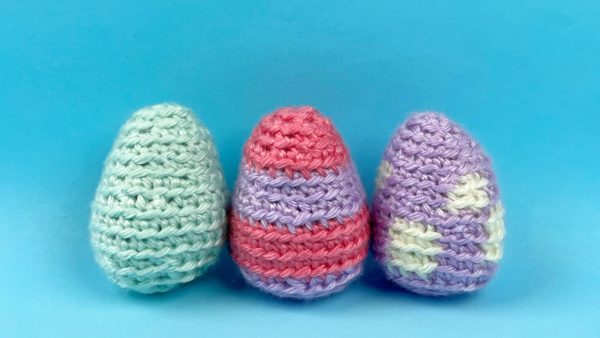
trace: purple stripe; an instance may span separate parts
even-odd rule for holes
[[[438,296],[443,296],[475,291],[485,285],[493,276],[497,268],[496,264],[489,262],[485,262],[486,268],[481,270],[477,273],[471,273],[467,271],[455,271],[451,273],[447,273],[437,269],[435,270],[424,279],[413,273],[404,274],[397,268],[386,268],[386,276],[395,283],[413,292],[425,295]]]
[[[243,218],[248,219],[253,222],[260,222],[266,226],[269,223],[287,227],[294,233],[297,226],[309,226],[316,222],[326,225],[329,220],[336,219],[340,221],[357,213],[365,200],[364,190],[356,172],[354,164],[340,169],[336,172],[329,170],[324,176],[314,172],[311,177],[307,178],[296,172],[291,178],[284,173],[279,171],[272,174],[263,170],[258,171],[250,166],[243,164],[240,169],[232,203],[235,212]]]
[[[241,272],[248,283],[268,293],[284,298],[307,299],[312,299],[327,296],[342,290],[362,272],[362,263],[339,274],[312,278],[270,278],[265,280],[258,275],[241,267]]]

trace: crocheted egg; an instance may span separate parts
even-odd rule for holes
[[[286,298],[307,299],[325,296],[341,290],[361,273],[363,261],[367,255],[369,234],[368,215],[364,191],[349,153],[331,122],[312,107],[281,108],[262,119],[245,145],[243,158],[233,198],[233,211],[231,216],[230,243],[232,256],[248,283],[271,294]]]
[[[182,283],[189,282],[206,271],[217,259],[221,245],[224,241],[226,221],[226,188],[216,150],[208,130],[197,121],[191,110],[174,104],[161,104],[138,110],[123,127],[106,161],[104,171],[92,206],[91,225],[91,241],[97,261],[109,278],[121,287],[144,293],[165,292]]]
[[[412,117],[397,130],[385,152],[379,170],[372,214],[374,221],[374,249],[377,259],[382,265],[389,279],[408,290],[425,295],[450,295],[473,291],[482,287],[492,278],[502,254],[502,242],[504,235],[503,210],[490,160],[479,145],[460,127],[441,114],[431,113],[421,113]]]

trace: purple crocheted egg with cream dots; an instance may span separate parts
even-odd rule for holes
[[[502,243],[504,235],[503,209],[490,160],[479,145],[459,126],[443,115],[429,112],[414,115],[395,132],[384,154],[378,173],[372,213],[374,225],[374,251],[388,278],[402,287],[419,294],[437,296],[458,294],[477,290],[487,284],[494,274],[502,254]]]

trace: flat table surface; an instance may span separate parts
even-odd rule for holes
[[[0,6],[0,176],[0,335],[4,337],[52,336],[57,337],[263,337],[272,336],[383,337],[482,336],[521,337],[600,337],[600,266],[597,253],[600,236],[600,3],[593,1],[394,1],[118,1],[1,1]],[[220,153],[229,187],[234,186],[243,144],[262,115],[286,105],[313,105],[332,119],[349,148],[370,197],[376,170],[390,136],[412,111],[440,110],[471,132],[493,159],[507,213],[505,255],[496,277],[482,292],[450,298],[427,298],[407,293],[386,282],[370,259],[364,275],[344,292],[315,302],[299,303],[272,298],[246,285],[225,249],[218,266],[203,278],[167,294],[147,296],[124,292],[110,283],[94,261],[88,234],[90,206],[105,158],[121,126],[137,108],[167,100],[191,107],[212,133]]]

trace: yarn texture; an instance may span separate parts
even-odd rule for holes
[[[121,287],[143,293],[163,292],[190,281],[204,273],[216,261],[225,236],[226,222],[226,190],[221,167],[216,150],[208,130],[198,122],[191,110],[174,104],[159,104],[136,111],[122,128],[106,161],[104,171],[93,202],[90,228],[92,245],[98,263],[112,281]]]
[[[372,214],[374,222],[374,249],[376,257],[383,267],[388,278],[408,290],[425,295],[442,296],[474,291],[484,286],[492,277],[502,256],[502,243],[504,236],[503,210],[490,160],[479,145],[462,129],[443,115],[435,113],[421,113],[412,117],[397,130],[385,152],[378,174]]]
[[[289,107],[280,109],[262,119],[245,145],[243,157],[233,197],[230,236],[231,253],[248,283],[269,293],[286,298],[308,299],[325,296],[340,291],[361,273],[363,262],[368,252],[369,228],[365,193],[347,149],[331,122],[312,107]]]

